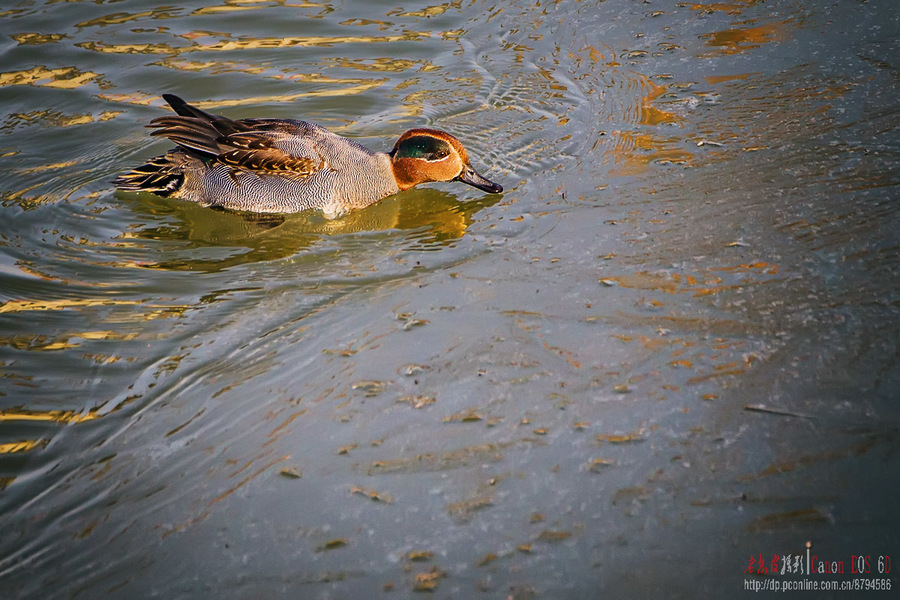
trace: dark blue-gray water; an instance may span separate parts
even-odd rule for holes
[[[227,0],[221,3],[15,1],[0,12],[0,598],[60,598],[719,598],[743,594],[753,582],[852,581],[851,556],[870,555],[873,580],[900,582],[876,571],[879,557],[900,558],[898,425],[900,420],[900,14],[894,1],[736,1],[725,5],[631,1],[370,3]],[[454,183],[423,186],[332,222],[315,213],[261,218],[112,190],[112,178],[169,148],[142,126],[169,111],[159,96],[166,91],[230,117],[291,117],[314,121],[381,151],[411,126],[439,127],[461,138],[479,171],[507,188],[499,197]],[[806,556],[807,545],[820,562],[842,561],[844,575],[759,573],[758,562]]]

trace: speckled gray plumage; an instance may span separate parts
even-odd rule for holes
[[[287,213],[319,208],[328,216],[335,216],[356,208],[364,207],[399,191],[388,154],[369,150],[351,140],[337,135],[318,125],[297,120],[253,119],[234,121],[205,113],[187,105],[181,110],[173,104],[181,116],[160,118],[150,125],[161,129],[157,132],[175,141],[179,147],[118,178],[115,183],[125,191],[145,191],[235,210]],[[265,161],[267,154],[298,163],[297,168],[276,164],[277,170]],[[237,156],[231,161],[225,160],[246,149],[245,156]],[[194,111],[192,116],[185,115],[186,110]]]
[[[274,146],[292,155],[311,158],[319,165],[313,174],[299,177],[281,173],[270,174],[237,168],[217,162],[208,163],[182,150],[175,151],[186,155],[182,160],[185,181],[175,196],[207,205],[259,212],[295,212],[315,208],[321,209],[327,214],[338,214],[368,205],[399,191],[391,170],[390,157],[385,153],[373,152],[352,141],[337,135],[319,126],[301,121],[251,120],[253,124],[270,124],[278,129],[274,131],[261,130],[258,134],[272,140]]]

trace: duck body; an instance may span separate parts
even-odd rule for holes
[[[432,129],[412,129],[401,136],[390,153],[375,152],[317,125],[299,120],[269,119],[232,119],[207,113],[188,104],[176,96],[164,93],[163,97],[178,115],[156,118],[147,126],[156,129],[151,135],[164,136],[176,144],[176,148],[117,178],[114,183],[123,191],[144,191],[234,210],[274,213],[287,213],[320,208],[327,217],[334,217],[351,210],[364,207],[393,194],[423,182],[458,180],[488,192],[499,193],[503,187],[479,175],[470,164],[465,150],[457,139],[448,133]]]

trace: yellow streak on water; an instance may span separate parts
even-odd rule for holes
[[[702,35],[701,38],[706,40],[707,45],[714,47],[714,51],[705,54],[700,58],[707,58],[719,55],[728,55],[740,53],[759,47],[767,43],[786,39],[788,26],[793,22],[792,18],[786,20],[754,27],[734,28]]]
[[[205,15],[252,10],[262,8],[262,6],[231,5],[224,6],[204,7],[193,11],[192,15]]]
[[[730,75],[708,76],[703,77],[707,83],[712,85],[722,83],[738,80],[746,80],[760,74],[757,72],[750,73],[747,73]]]
[[[185,47],[175,47],[165,43],[127,44],[110,44],[95,41],[78,43],[77,47],[96,52],[118,54],[169,54],[176,55],[189,52],[241,51],[255,49],[272,49],[314,46],[327,47],[341,44],[360,43],[385,43],[407,41],[418,41],[430,37],[430,31],[406,32],[400,35],[378,36],[316,36],[279,38],[275,37],[240,39],[234,40],[228,39],[220,40],[207,44],[194,43]],[[210,32],[195,32],[180,36],[190,40],[210,36]]]
[[[184,59],[174,58],[168,58],[153,63],[154,65],[175,70],[191,72],[207,71],[216,74],[237,72],[251,74],[263,74],[268,69],[263,66],[257,66],[247,63],[240,63],[233,61],[210,60],[206,61],[192,61]]]
[[[127,94],[98,94],[97,97],[104,100],[112,102],[143,106],[149,106],[155,101],[159,100],[160,97],[156,95],[149,95],[138,93],[129,93]]]
[[[67,34],[52,34],[30,33],[22,33],[18,34],[14,34],[10,36],[21,45],[39,45],[58,42],[65,38]]]
[[[411,11],[405,11],[400,8],[395,9],[386,14],[389,16],[412,17],[427,18],[444,14],[448,9],[452,8],[461,9],[461,0],[454,0],[456,1],[437,5],[430,6],[419,10]]]
[[[120,24],[145,18],[153,19],[170,18],[174,16],[171,11],[163,10],[152,10],[134,13],[118,12],[81,22],[75,25],[76,28],[84,28]]]
[[[667,88],[653,82],[641,74],[644,81],[642,83],[648,91],[642,98],[639,115],[639,124],[653,126],[663,124],[670,124],[681,123],[682,119],[670,112],[661,109],[651,104],[666,92]]]
[[[656,101],[670,90],[667,87],[656,83],[645,75],[635,71],[630,70],[621,72],[623,77],[629,87],[633,86],[638,89],[640,95],[632,105],[627,108],[628,121],[642,128],[637,131],[628,130],[612,132],[611,155],[619,166],[612,171],[611,176],[636,175],[646,172],[652,163],[669,163],[689,165],[693,162],[694,155],[684,147],[682,138],[675,136],[662,136],[647,132],[646,127],[657,127],[661,125],[678,125],[683,122],[683,118],[656,105]],[[605,57],[598,51],[592,47],[588,49],[590,58],[595,62]]]
[[[767,276],[776,276],[780,270],[778,265],[761,262],[741,264],[729,267],[711,269],[708,275],[695,275],[676,273],[656,273],[645,271],[617,276],[606,277],[603,281],[613,281],[626,288],[654,290],[670,294],[691,293],[695,296],[715,295],[727,290],[738,289],[771,281]],[[729,284],[724,283],[723,279],[712,272],[739,273],[749,276],[735,283]],[[758,280],[751,276],[759,276]]]
[[[65,350],[79,347],[82,344],[69,340],[112,340],[127,341],[136,338],[138,334],[134,332],[123,334],[111,331],[84,331],[65,334],[53,339],[43,335],[35,336],[0,336],[0,345],[7,346],[21,350],[36,351],[54,351]]]
[[[665,138],[648,134],[636,134],[632,132],[617,132],[613,154],[621,165],[610,174],[613,176],[636,175],[646,172],[651,163],[670,163],[686,165],[690,165],[694,159],[693,154],[679,146],[680,142],[678,138],[669,137]]]
[[[412,70],[417,67],[423,72],[439,70],[440,68],[426,61],[380,57],[372,59],[362,59],[336,58],[327,60],[326,64],[331,67],[349,68],[364,71],[386,72],[399,73]]]
[[[8,421],[49,422],[53,422],[62,424],[77,423],[93,420],[102,417],[98,413],[98,409],[92,409],[86,413],[71,411],[53,410],[47,411],[19,409],[0,410],[0,422]]]
[[[187,50],[173,47],[167,44],[158,43],[154,44],[149,43],[139,44],[122,44],[110,45],[99,42],[82,42],[74,45],[83,49],[98,52],[120,54],[171,54],[175,55]]]
[[[378,80],[364,84],[338,89],[332,89],[314,90],[300,93],[279,95],[259,96],[227,100],[221,100],[202,102],[192,102],[193,105],[203,109],[232,107],[250,105],[257,105],[265,103],[288,103],[293,102],[300,98],[311,97],[330,97],[357,94],[376,88],[388,80]]]
[[[366,80],[358,79],[331,80],[312,77],[308,81],[351,82],[360,82],[343,88],[311,90],[299,93],[263,96],[254,96],[228,100],[202,101],[192,101],[191,104],[203,109],[214,109],[270,103],[289,103],[294,102],[299,98],[344,96],[360,94],[376,88],[386,83],[387,79]],[[147,96],[102,94],[98,96],[109,101],[139,105],[151,105],[160,96]]]
[[[98,78],[100,74],[89,71],[83,72],[74,67],[65,67],[52,69],[42,66],[38,66],[31,69],[0,73],[0,87],[19,85],[32,85],[68,89],[74,89],[82,86]]]
[[[323,3],[307,2],[302,1],[298,2],[291,2],[288,0],[225,0],[224,6],[205,7],[193,10],[192,15],[214,14],[218,13],[268,8],[274,5],[288,6],[294,8],[318,8],[329,9],[328,5]]]
[[[62,162],[37,166],[35,167],[19,170],[18,173],[25,174],[30,174],[53,170],[65,168],[77,165],[80,161],[66,161]]]
[[[101,299],[64,299],[60,300],[11,300],[0,307],[0,314],[10,312],[41,311],[64,310],[79,307],[106,306],[121,305],[135,305],[140,303],[136,301]]]
[[[133,306],[138,305],[147,310],[131,313],[118,317],[117,323],[136,323],[180,316],[191,307],[183,305],[146,305],[142,302],[131,300],[96,299],[86,298],[81,299],[73,298],[56,300],[11,300],[0,306],[0,313],[38,312],[90,308],[98,306]],[[66,334],[57,338],[58,341],[49,342],[40,336],[26,339],[14,337],[2,337],[0,341],[12,346],[42,350],[63,348],[62,344],[67,344],[69,338],[80,338],[84,340],[112,339],[125,341],[135,339],[139,334],[135,332],[122,333],[113,331],[88,331]],[[142,266],[140,265],[122,265],[126,266]]]
[[[46,126],[53,127],[64,127],[111,120],[122,113],[122,111],[103,111],[98,117],[91,114],[79,114],[69,115],[49,110],[41,110],[27,113],[15,113],[11,115],[11,119],[25,123],[34,123],[39,122]]]
[[[761,2],[761,0],[737,0],[734,2],[728,3],[688,4],[687,7],[693,10],[710,13],[715,12],[726,12],[730,14],[739,14],[747,7]]]
[[[37,447],[43,446],[47,444],[50,440],[29,440],[4,444],[0,444],[0,454],[20,453],[29,451]]]

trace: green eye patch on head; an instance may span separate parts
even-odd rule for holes
[[[404,140],[399,144],[394,153],[395,158],[409,158],[424,159],[429,161],[440,160],[444,158],[450,154],[450,146],[446,141],[429,136],[419,135],[412,136]]]

